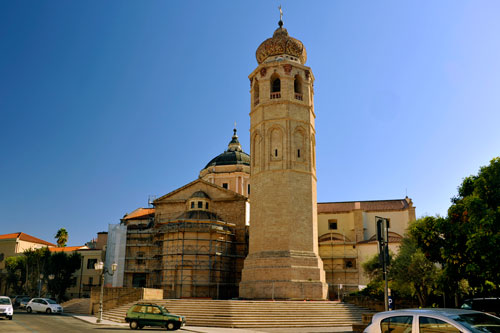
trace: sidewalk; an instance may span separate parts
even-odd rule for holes
[[[208,327],[186,326],[180,329],[180,331],[199,333],[285,333],[315,333],[352,332],[351,327],[328,327],[320,328],[322,327],[314,328],[262,328],[248,329],[230,328]],[[95,316],[85,315],[75,315],[73,317],[91,324],[102,326],[129,327],[129,323],[119,323],[107,320],[102,320],[102,322],[98,324]]]

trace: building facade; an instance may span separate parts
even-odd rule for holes
[[[415,208],[409,198],[390,200],[317,203],[316,193],[315,122],[313,76],[311,69],[305,65],[307,55],[303,43],[289,36],[281,24],[272,37],[262,43],[256,51],[258,66],[249,76],[251,85],[250,130],[251,156],[242,150],[235,130],[227,149],[207,163],[196,180],[153,201],[149,208],[140,208],[123,217],[119,225],[110,226],[110,230],[120,230],[121,236],[110,234],[110,240],[123,238],[126,244],[122,247],[108,240],[108,248],[117,249],[105,261],[119,263],[123,268],[123,275],[115,274],[112,286],[162,288],[167,298],[206,297],[216,299],[237,297],[255,299],[317,299],[336,298],[339,290],[358,289],[367,284],[368,280],[360,265],[378,252],[375,236],[375,215],[390,219],[390,250],[396,253],[407,226],[415,219]]]

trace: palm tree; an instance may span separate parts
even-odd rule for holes
[[[68,239],[68,233],[66,229],[64,228],[60,228],[57,232],[55,236],[56,240],[57,238],[57,243],[58,247],[65,247]]]

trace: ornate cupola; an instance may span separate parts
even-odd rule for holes
[[[307,57],[306,49],[301,41],[289,36],[288,31],[283,27],[283,23],[280,19],[278,29],[276,29],[272,37],[267,39],[261,43],[256,52],[256,57],[258,64],[268,61],[273,61],[279,59],[283,60],[286,59],[299,62],[301,64],[305,64]]]
[[[250,118],[251,172],[250,216],[249,253],[245,261],[240,286],[240,297],[252,299],[325,299],[328,287],[325,281],[325,273],[318,252],[316,169],[315,160],[315,118],[313,98],[313,77],[311,69],[304,65],[307,57],[304,45],[297,39],[290,37],[283,24],[281,15],[278,27],[271,38],[265,40],[256,51],[258,66],[249,76],[251,87],[251,107]]]

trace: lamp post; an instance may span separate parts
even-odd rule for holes
[[[42,280],[44,277],[43,273],[42,272],[39,276],[39,284],[38,293],[38,297],[42,296],[41,295],[41,290]]]
[[[100,274],[101,286],[100,296],[99,309],[99,315],[97,320],[95,321],[98,323],[102,322],[103,304],[104,281],[104,275],[107,274],[111,276],[112,276],[117,269],[117,264],[115,263],[114,262],[111,266],[111,273],[108,269],[108,268],[104,267],[104,263],[101,261],[99,262],[94,264],[94,267],[96,271]]]

